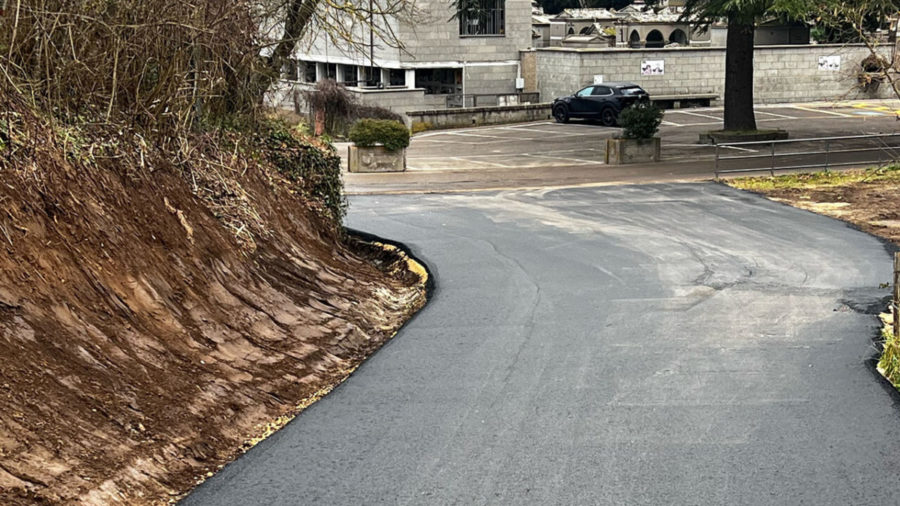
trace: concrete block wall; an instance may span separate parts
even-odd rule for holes
[[[430,129],[453,128],[497,124],[502,124],[542,120],[547,120],[551,118],[551,112],[549,104],[533,104],[529,105],[490,107],[484,107],[461,109],[428,110],[412,112],[407,114],[412,124],[419,123],[427,125]]]
[[[380,106],[401,114],[414,111],[437,109],[446,107],[446,97],[442,95],[426,95],[423,89],[395,89],[373,90],[358,90],[350,88],[349,90],[359,103],[363,104]],[[271,89],[266,98],[267,105],[288,110],[295,110],[299,113],[304,114],[308,112],[308,106],[302,98],[302,91],[312,89],[313,85],[298,83],[288,83],[282,81]]]
[[[577,50],[557,48],[535,49],[537,64],[537,87],[541,94],[541,101],[551,101],[556,97],[567,95],[593,82],[593,75],[603,75],[605,81],[629,81],[640,85],[653,95],[715,93],[724,98],[725,62],[725,48],[672,48],[648,50],[610,49]],[[754,57],[755,99],[757,103],[824,101],[843,99],[890,98],[889,86],[883,86],[876,93],[864,92],[857,87],[857,77],[861,61],[870,53],[864,46],[809,45],[805,46],[774,46],[757,48]],[[665,75],[641,76],[641,64],[642,60],[665,60]],[[818,61],[821,56],[841,55],[842,65],[839,71],[818,70]]]
[[[415,5],[423,14],[415,24],[401,23],[399,27],[399,38],[406,46],[400,61],[411,63],[444,62],[452,61],[467,62],[517,60],[520,50],[531,46],[531,0],[505,0],[505,34],[498,36],[476,36],[460,37],[459,32],[459,20],[450,19],[453,13],[451,0],[421,0]]]
[[[521,74],[525,81],[525,87],[523,91],[529,93],[538,91],[537,86],[537,64],[535,52],[530,50],[520,52],[521,70]]]
[[[489,65],[469,66],[465,67],[465,94],[507,94],[515,92],[515,80],[518,74],[518,66],[515,64],[498,64],[494,65]]]

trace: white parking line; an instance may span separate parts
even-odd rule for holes
[[[451,135],[471,137],[487,138],[496,139],[505,139],[509,140],[510,139],[502,137],[496,136],[486,135],[466,133],[460,132],[447,132],[447,135]]]
[[[544,158],[554,160],[562,160],[576,162],[583,164],[604,164],[604,162],[597,160],[588,160],[573,158],[551,156],[545,155],[531,154],[523,153],[518,156],[523,156],[537,158]]]
[[[850,115],[827,110],[823,109],[816,109],[795,105],[792,108],[806,111],[811,112],[822,113],[841,117],[846,118],[852,118],[855,116]],[[802,118],[805,119],[811,119],[809,118]]]
[[[590,135],[590,133],[564,133],[558,130],[554,131],[544,130],[540,130],[532,128],[514,127],[501,127],[500,130],[505,130],[521,132],[529,132],[551,134],[558,137],[563,135],[570,136],[581,136]],[[520,140],[517,137],[516,140]]]
[[[686,125],[684,125],[664,120],[660,123],[663,125],[667,126],[682,127]]]
[[[796,117],[779,114],[769,112],[760,110],[755,110],[756,115],[757,114],[764,114],[784,119],[791,119],[789,120],[799,119]]]
[[[509,165],[493,162],[475,160],[472,160],[467,157],[449,157],[449,159],[455,160],[463,162],[484,164],[504,168],[512,168],[514,167]]]
[[[713,149],[717,146],[706,144],[686,144],[670,143],[666,143],[665,146],[676,147],[680,147],[705,148]],[[751,152],[755,153],[759,151],[751,149],[732,146],[723,145],[719,145],[720,148],[725,149],[730,149],[745,152]]]
[[[672,110],[671,113],[677,113],[700,117],[704,118],[717,120],[721,121],[722,119],[714,116],[685,111],[686,110],[681,109],[677,110]]]

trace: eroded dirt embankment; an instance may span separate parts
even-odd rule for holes
[[[423,286],[398,253],[345,239],[322,215],[321,206],[302,197],[302,189],[262,162],[233,167],[225,159],[200,167],[177,167],[150,146],[136,147],[133,157],[73,148],[64,137],[23,111],[17,111],[0,155],[0,358],[0,504],[65,503],[158,503],[177,496],[233,456],[246,440],[260,434],[268,421],[294,412],[304,400],[339,380],[394,333],[424,302]],[[116,142],[142,144],[125,133]]]

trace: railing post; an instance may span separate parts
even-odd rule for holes
[[[825,143],[825,171],[827,172],[829,168],[829,162],[830,144],[830,140],[826,140]]]
[[[771,141],[771,168],[770,173],[772,177],[774,177],[774,173],[776,162],[775,158],[776,156],[775,149],[776,151],[775,142],[776,141]]]
[[[715,178],[718,179],[719,167],[719,163],[720,149],[718,144],[715,144],[715,168],[714,170]]]

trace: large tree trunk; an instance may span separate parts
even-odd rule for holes
[[[264,72],[260,73],[256,83],[256,90],[260,103],[271,86],[280,78],[282,67],[292,53],[298,41],[304,34],[321,0],[288,0],[286,8],[283,34],[270,56],[265,61]]]
[[[724,106],[724,130],[756,130],[756,124],[753,106],[753,84],[754,24],[729,17],[728,25],[725,68],[726,72]]]

